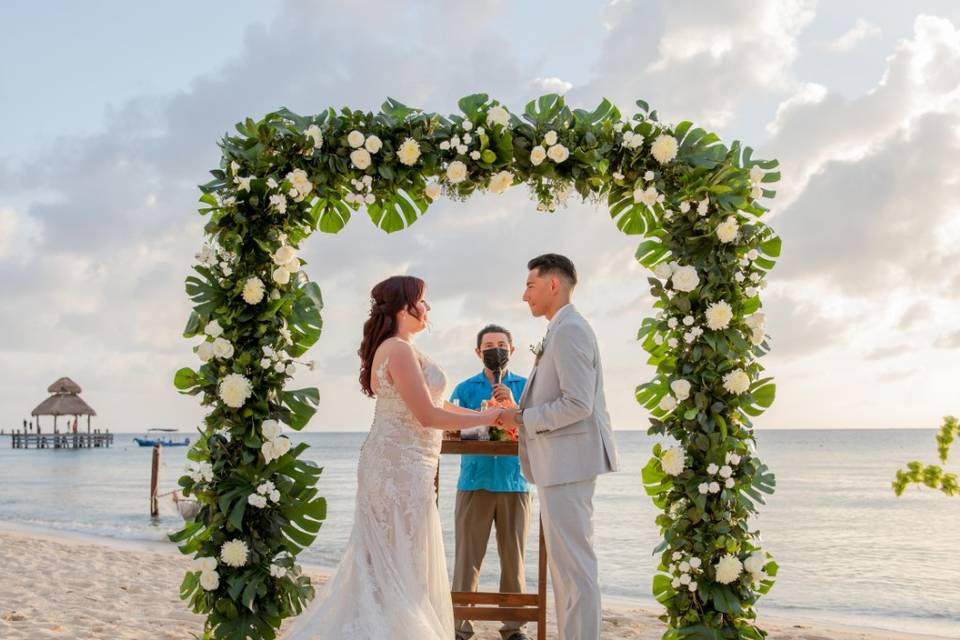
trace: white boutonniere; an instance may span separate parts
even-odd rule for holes
[[[540,360],[544,351],[545,347],[545,338],[535,345],[531,345],[530,348],[531,352],[535,355],[535,362],[534,366],[538,366]]]

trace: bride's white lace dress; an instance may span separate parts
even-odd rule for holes
[[[455,634],[451,599],[440,522],[435,499],[435,479],[443,432],[422,426],[414,417],[386,375],[386,360],[376,371],[379,390],[372,427],[360,453],[355,518],[349,541],[336,573],[308,609],[295,622],[283,640],[451,640]],[[434,404],[442,404],[447,378],[437,364],[420,354],[421,367]]]

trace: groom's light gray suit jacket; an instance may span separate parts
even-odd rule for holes
[[[571,303],[557,312],[545,337],[542,355],[530,375],[520,401],[525,425],[520,429],[519,452],[523,473],[530,482],[544,487],[587,480],[607,472],[619,470],[619,462],[605,400],[601,362],[595,334],[586,320]]]

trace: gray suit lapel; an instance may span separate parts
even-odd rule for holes
[[[577,313],[576,307],[572,307],[565,311],[563,315],[559,318],[554,326],[547,330],[543,340],[544,350],[539,359],[542,361],[548,347],[551,343],[549,339],[550,334],[559,326],[568,320],[569,317]],[[525,408],[525,402],[532,388],[535,377],[540,366],[536,364],[531,371],[520,399],[519,406],[521,410]]]

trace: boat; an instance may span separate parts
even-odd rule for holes
[[[181,440],[175,440],[173,434],[177,434],[179,430],[174,428],[152,428],[147,430],[146,435],[142,437],[134,437],[133,439],[140,447],[152,447],[156,445],[165,446],[189,446],[190,442],[190,437],[185,437]]]

